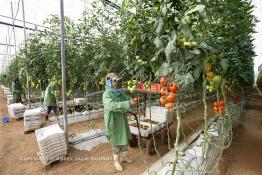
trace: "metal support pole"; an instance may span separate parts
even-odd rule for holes
[[[64,19],[64,4],[63,0],[60,0],[60,16],[61,38],[61,64],[62,82],[62,89],[63,105],[64,123],[64,129],[66,140],[67,146],[68,148],[68,130],[67,113],[66,88],[66,82],[65,65],[65,42],[64,44],[65,36]]]
[[[12,20],[13,28],[12,26],[13,31],[14,41],[14,45],[15,49],[14,47],[15,51],[15,57],[17,55],[16,44],[16,35],[14,25],[15,23],[13,11],[13,5],[11,1],[11,10]]]
[[[8,67],[10,63],[10,58],[9,49],[8,45],[6,45],[6,49],[7,59],[7,66],[5,67]],[[8,43],[8,39],[6,35],[6,43]],[[9,31],[9,30],[8,29],[8,31]]]
[[[11,9],[12,21],[13,27],[12,28],[14,39],[14,43],[15,55],[14,60],[15,58],[14,62],[15,60],[15,68],[16,66],[15,73],[16,77],[18,74],[18,67],[16,59],[17,54],[16,43],[16,39],[15,26],[14,28],[15,22],[13,10],[13,6],[12,2],[10,2],[11,4]]]
[[[25,44],[26,62],[27,62],[26,67],[27,84],[27,92],[28,98],[27,96],[28,100],[27,98],[28,101],[29,109],[31,108],[30,97],[30,85],[29,74],[28,69],[29,65],[28,67],[29,62],[28,58],[27,47],[26,35],[25,20],[25,15],[24,4],[24,0],[22,0],[22,4],[23,20],[24,36],[25,43],[23,44]]]
[[[9,58],[9,66],[11,64],[12,60],[12,51],[10,47],[11,42],[10,44],[11,40],[10,32],[9,27],[10,26],[7,26],[8,28],[8,44]]]

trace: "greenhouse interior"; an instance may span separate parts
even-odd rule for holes
[[[262,169],[262,0],[39,0],[0,0],[0,161],[0,175],[7,175],[63,175],[71,174],[88,175],[262,175]]]

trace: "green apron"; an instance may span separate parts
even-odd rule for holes
[[[106,90],[103,95],[104,113],[104,119],[105,123],[106,135],[109,141],[112,145],[126,145],[128,144],[128,140],[131,139],[131,135],[126,112],[129,111],[130,107],[129,102],[130,98],[126,95],[122,93],[119,96],[113,93],[112,91]]]
[[[22,87],[20,83],[13,83],[12,88],[12,94],[14,102],[18,101],[22,101],[21,100]]]
[[[56,106],[56,99],[54,93],[54,86],[51,84],[49,84],[47,88],[46,88],[44,100],[44,106]]]

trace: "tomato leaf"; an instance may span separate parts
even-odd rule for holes
[[[224,73],[226,73],[227,70],[229,66],[228,60],[226,59],[222,59],[220,62],[220,64],[222,68]]]
[[[159,49],[163,47],[163,43],[159,37],[157,36],[154,41],[155,46]]]
[[[200,14],[203,13],[204,9],[205,9],[205,5],[201,5],[203,4],[199,5],[198,5],[192,9],[191,9],[184,14],[187,15],[188,15],[198,11]]]
[[[161,34],[163,29],[164,23],[162,16],[161,19],[160,17],[156,24],[156,32],[159,36]]]

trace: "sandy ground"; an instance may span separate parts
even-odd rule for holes
[[[11,122],[7,124],[0,123],[0,175],[13,175],[22,174],[27,175],[32,174],[36,175],[40,174],[57,175],[61,174],[66,175],[66,174],[101,175],[121,174],[122,175],[137,175],[142,173],[147,168],[141,159],[141,155],[138,148],[129,148],[129,155],[135,162],[131,164],[123,164],[125,170],[120,173],[116,172],[113,167],[111,148],[110,144],[101,144],[97,146],[90,151],[80,151],[71,147],[70,147],[67,161],[53,165],[47,170],[43,169],[42,165],[38,159],[36,152],[38,151],[38,146],[36,140],[35,133],[24,134],[23,129],[23,120],[15,121],[11,119]],[[199,107],[194,110],[182,115],[183,119],[183,130],[185,136],[189,136],[196,129],[200,126],[203,121],[202,119],[203,113],[202,115],[203,107]],[[69,133],[73,134],[91,129],[95,126],[95,127],[99,128],[103,126],[103,119],[99,119],[95,120],[89,121],[71,125],[69,127]],[[3,116],[8,116],[6,105],[6,101],[4,97],[3,93],[0,89],[0,111],[1,121]],[[150,165],[159,159],[158,155],[150,156],[146,155],[144,149],[143,151],[147,164]],[[161,156],[168,152],[168,145],[159,145],[159,152]],[[172,146],[175,138],[175,125],[171,125],[172,143]],[[156,140],[160,142],[159,139]]]
[[[223,156],[222,166],[223,171],[220,172],[220,174],[233,175],[262,175],[262,97],[259,96],[257,92],[254,89],[249,92],[248,97],[248,101],[246,109],[242,114],[238,125],[234,132],[234,136],[231,147],[224,151]]]

